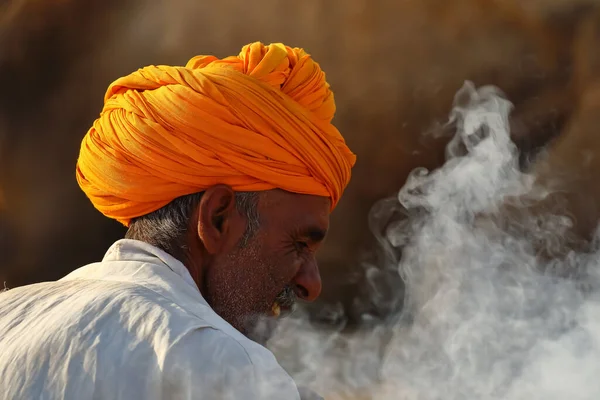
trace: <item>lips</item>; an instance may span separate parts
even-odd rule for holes
[[[295,307],[296,299],[296,295],[294,291],[290,285],[287,285],[278,295],[273,302],[271,310],[271,315],[276,318],[290,314],[294,311]]]
[[[271,311],[271,316],[276,318],[283,317],[284,317],[290,314],[294,311],[296,307],[296,303],[291,303],[289,302],[284,305],[279,303],[278,301],[275,301],[272,306]]]

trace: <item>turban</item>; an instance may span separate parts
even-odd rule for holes
[[[128,226],[131,219],[153,212],[180,196],[202,191],[217,184],[227,184],[237,191],[261,191],[277,188],[296,193],[330,197],[333,210],[349,181],[355,156],[346,145],[344,139],[331,122],[335,112],[334,98],[321,67],[303,50],[279,44],[264,45],[258,42],[243,47],[239,55],[220,59],[214,56],[195,56],[184,66],[148,66],[113,82],[105,94],[103,110],[83,139],[76,169],[77,182],[99,212]]]

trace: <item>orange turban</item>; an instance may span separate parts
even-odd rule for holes
[[[155,211],[180,196],[202,191],[216,184],[228,184],[236,191],[259,191],[277,188],[292,192],[330,197],[333,210],[349,181],[355,157],[336,128],[331,123],[335,110],[334,98],[321,67],[303,50],[279,44],[264,45],[257,42],[244,47],[239,55],[220,59],[213,56],[195,56],[184,67],[166,66],[148,66],[113,82],[106,92],[103,111],[83,139],[76,174],[79,185],[100,212],[127,225],[131,219]]]

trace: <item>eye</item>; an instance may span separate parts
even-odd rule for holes
[[[296,244],[296,248],[297,246],[298,250],[304,250],[308,248],[309,247],[307,243],[308,242],[302,241],[297,241]]]

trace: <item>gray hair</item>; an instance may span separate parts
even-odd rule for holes
[[[204,192],[200,192],[177,198],[165,206],[149,214],[133,219],[126,234],[125,238],[143,241],[163,250],[181,261],[187,251],[186,237],[192,215],[199,203]],[[235,197],[236,208],[247,220],[247,225],[240,243],[241,248],[246,246],[259,227],[258,200],[258,192],[236,192]]]

